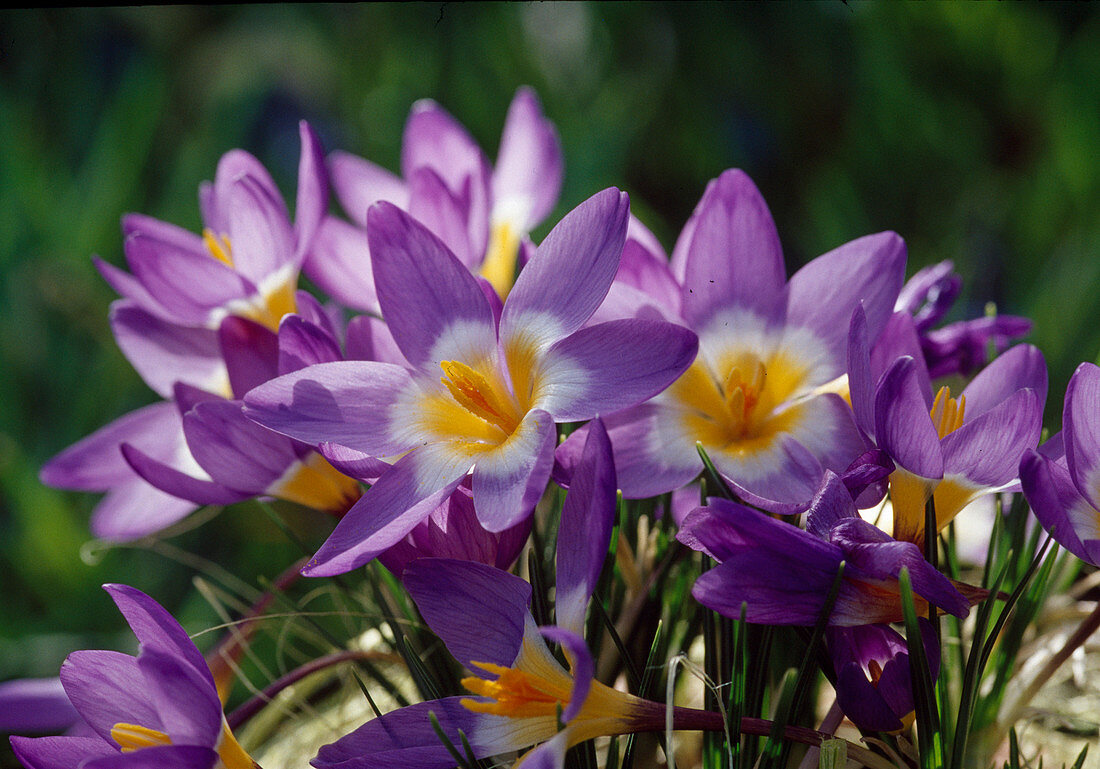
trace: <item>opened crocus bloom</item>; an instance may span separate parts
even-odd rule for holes
[[[95,735],[10,739],[16,754],[27,769],[72,769],[75,765],[95,769],[135,769],[154,766],[181,769],[252,769],[256,766],[228,729],[210,669],[182,627],[157,603],[141,592],[123,585],[105,585],[141,644],[137,658],[113,651],[83,651],[70,654],[61,670],[61,681],[72,704]]]
[[[862,314],[857,311],[852,318],[849,384],[852,405],[860,427],[888,453],[896,465],[889,482],[894,538],[922,545],[925,537],[926,502],[934,500],[937,532],[943,529],[965,506],[984,494],[1016,488],[1020,456],[1038,443],[1047,386],[1046,364],[1037,347],[1019,344],[998,357],[977,375],[956,398],[946,386],[934,394],[911,317],[903,313],[894,314],[876,346],[868,350]]]
[[[679,287],[679,312],[685,324],[699,335],[699,353],[689,370],[666,391],[649,402],[607,418],[623,494],[638,499],[672,491],[691,481],[703,468],[695,445],[701,444],[724,477],[743,499],[771,510],[789,512],[805,508],[826,468],[840,473],[864,448],[843,397],[847,322],[854,307],[862,302],[875,328],[887,319],[904,278],[905,246],[897,235],[885,232],[855,240],[814,260],[787,282],[778,233],[762,196],[744,172],[730,169],[710,184],[674,249],[671,268]],[[651,260],[637,260],[637,266],[647,268],[633,277],[633,291],[652,290],[668,295],[667,281],[658,280]],[[638,250],[651,237],[632,240]]]
[[[134,305],[162,320],[183,326],[215,329],[226,314],[249,318],[275,330],[282,316],[293,311],[298,274],[327,204],[327,186],[320,147],[311,129],[303,122],[300,126],[302,144],[295,224],[291,224],[284,200],[267,171],[257,159],[243,150],[234,150],[221,157],[214,182],[199,188],[204,227],[201,236],[136,213],[123,219],[126,259],[132,275],[97,259],[98,268],[111,286]]]
[[[1080,559],[1093,565],[1100,565],[1100,429],[1097,424],[1098,407],[1100,403],[1100,368],[1086,361],[1078,366],[1067,387],[1063,409],[1062,432],[1049,440],[1040,449],[1026,451],[1020,463],[1020,477],[1023,491],[1040,523],[1051,533],[1052,537]]]
[[[530,88],[520,88],[511,103],[503,129],[497,161],[494,168],[468,132],[439,105],[429,99],[416,102],[405,127],[401,157],[401,178],[369,161],[343,152],[334,152],[329,160],[335,194],[354,225],[326,216],[320,228],[317,244],[305,267],[306,273],[332,296],[349,307],[370,311],[379,310],[369,262],[367,211],[375,202],[386,201],[404,209],[434,233],[471,272],[484,278],[502,299],[510,292],[523,253],[529,253],[528,233],[548,215],[557,201],[562,181],[563,167],[560,143],[553,125],[545,118],[537,97]]]
[[[614,189],[596,195],[565,217],[547,237],[522,272],[498,317],[479,282],[441,241],[399,208],[382,202],[373,207],[368,221],[374,276],[385,321],[409,366],[374,362],[338,362],[312,366],[255,388],[246,398],[246,413],[261,424],[329,452],[334,445],[376,457],[399,457],[348,513],[306,569],[308,575],[338,574],[365,563],[403,538],[472,471],[473,504],[481,522],[489,531],[501,531],[529,515],[549,479],[557,437],[555,423],[584,420],[637,403],[663,389],[685,370],[696,352],[696,336],[684,328],[660,321],[622,320],[581,328],[605,295],[618,266],[627,220],[627,196]]]

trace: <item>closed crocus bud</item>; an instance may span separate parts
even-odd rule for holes
[[[869,731],[898,732],[908,727],[914,719],[914,700],[906,640],[887,625],[876,624],[850,627],[830,627],[826,629],[826,640],[836,673],[837,701],[846,716],[860,728]],[[940,657],[935,635],[927,621],[921,620],[921,635],[933,679],[938,673]]]

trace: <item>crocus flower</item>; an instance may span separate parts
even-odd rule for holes
[[[1002,354],[974,378],[956,399],[945,385],[933,396],[930,375],[921,356],[912,318],[903,312],[894,315],[874,348],[868,348],[863,315],[858,309],[853,315],[850,334],[849,383],[851,401],[858,425],[889,455],[898,468],[890,475],[890,496],[893,508],[893,538],[922,544],[925,536],[925,506],[930,497],[934,500],[937,532],[947,525],[962,508],[984,494],[1015,488],[1021,454],[1038,443],[1047,386],[1046,368],[1042,354],[1032,345],[1019,345]]]
[[[246,396],[246,413],[261,424],[326,451],[333,444],[374,457],[400,457],[350,510],[304,572],[311,575],[330,575],[357,568],[399,541],[472,472],[473,503],[479,519],[490,532],[506,529],[529,515],[549,479],[557,437],[554,423],[584,420],[637,403],[662,390],[686,369],[696,350],[696,337],[688,330],[662,321],[622,320],[581,328],[605,295],[616,270],[626,228],[627,202],[625,194],[609,189],[584,202],[554,228],[525,267],[498,316],[480,284],[442,242],[403,211],[388,203],[375,204],[369,218],[373,271],[384,318],[410,368],[379,362],[335,362],[310,367],[261,385]]]
[[[27,769],[70,769],[77,765],[91,769],[119,769],[157,766],[175,769],[252,769],[256,766],[228,729],[210,669],[182,627],[157,603],[136,589],[122,585],[104,585],[141,643],[137,658],[114,651],[83,651],[70,654],[61,670],[61,681],[71,703],[95,735],[30,738],[12,737],[10,741],[17,756]]]
[[[282,197],[266,169],[253,156],[240,149],[225,154],[219,162],[215,181],[199,188],[204,227],[201,236],[137,213],[123,217],[124,248],[130,274],[97,258],[96,265],[111,286],[137,306],[163,320],[176,325],[215,329],[228,314],[252,319],[274,330],[284,314],[293,312],[298,273],[327,205],[327,184],[320,145],[306,122],[299,124],[302,144],[295,221],[293,225]]]
[[[455,762],[431,726],[429,714],[433,712],[452,745],[461,746],[460,730],[478,759],[513,752],[537,743],[544,743],[521,758],[517,766],[560,766],[565,749],[592,737],[663,728],[665,706],[648,702],[593,680],[593,661],[580,635],[587,606],[605,558],[615,511],[616,486],[608,439],[598,419],[590,433],[562,511],[557,554],[556,627],[538,628],[528,608],[532,587],[521,579],[483,564],[445,559],[423,559],[413,562],[405,571],[405,584],[425,619],[455,657],[475,675],[462,680],[473,697],[451,697],[413,705],[376,718],[335,743],[322,748],[312,764],[319,769],[360,769],[394,766],[423,769],[451,767]],[[550,652],[544,638],[561,643],[570,664],[567,671]]]
[[[506,117],[495,167],[491,168],[487,158],[467,131],[439,105],[429,99],[416,102],[405,127],[401,157],[401,178],[362,158],[337,150],[329,159],[334,192],[354,225],[326,216],[304,271],[338,301],[359,310],[378,311],[370,267],[367,233],[367,210],[377,201],[388,201],[403,209],[435,233],[470,270],[486,279],[503,299],[510,290],[528,233],[548,215],[557,201],[562,182],[563,168],[560,142],[552,124],[544,117],[538,98],[530,88],[518,89]]]
[[[836,689],[838,703],[847,717],[863,730],[897,732],[909,726],[914,718],[914,705],[908,647],[905,639],[887,625],[877,624],[849,627],[827,627],[825,633],[827,646],[837,678]],[[940,649],[931,625],[922,618],[920,626],[926,656],[933,681],[939,673]]]
[[[826,469],[841,473],[865,448],[842,397],[847,325],[854,307],[862,301],[874,330],[886,321],[903,280],[905,247],[896,233],[870,235],[837,248],[803,267],[788,283],[775,224],[759,191],[743,171],[729,170],[711,183],[676,244],[670,268],[679,285],[679,311],[685,325],[699,334],[699,354],[690,368],[669,389],[647,403],[606,417],[615,453],[619,481],[625,497],[644,498],[675,490],[697,477],[703,466],[695,446],[701,443],[723,476],[744,500],[779,513],[804,509]],[[668,292],[659,270],[645,268],[634,279],[636,289]],[[653,260],[635,254],[637,265],[651,265]]]
[[[147,454],[141,447],[123,442],[121,453],[141,477],[160,490],[198,504],[229,504],[257,496],[269,496],[291,501],[325,512],[341,515],[361,496],[359,482],[340,472],[308,446],[264,428],[244,416],[240,397],[257,385],[284,373],[315,363],[343,359],[334,328],[316,301],[304,294],[298,299],[304,313],[285,317],[277,336],[261,325],[239,317],[226,317],[217,331],[234,398],[225,398],[194,388],[177,385],[176,400],[182,414],[182,432],[201,475],[190,473]]]
[[[988,362],[990,345],[999,354],[1007,348],[1012,340],[1025,336],[1031,331],[1031,321],[1026,318],[1010,315],[998,315],[955,322],[939,328],[933,328],[950,310],[961,289],[962,279],[954,270],[952,262],[944,261],[919,270],[905,285],[898,296],[895,310],[912,314],[920,341],[921,350],[930,374],[934,378],[956,374],[968,377]]]
[[[1100,566],[1100,428],[1097,424],[1100,400],[1100,368],[1086,361],[1078,367],[1068,384],[1064,400],[1062,431],[1038,449],[1025,451],[1020,464],[1020,478],[1024,494],[1039,521],[1062,546],[1087,563]]]
[[[953,583],[928,563],[914,543],[898,542],[858,516],[849,493],[838,476],[828,473],[809,508],[806,531],[737,503],[714,497],[686,518],[677,536],[681,542],[714,558],[719,564],[698,578],[691,594],[704,605],[730,618],[740,618],[742,603],[746,604],[746,621],[754,623],[810,626],[817,623],[841,563],[847,564],[828,624],[843,627],[899,621],[903,619],[898,578],[901,568],[909,569],[917,610],[925,614],[931,605],[961,618],[967,615],[970,603]],[[967,589],[972,597],[979,597],[980,591]]]

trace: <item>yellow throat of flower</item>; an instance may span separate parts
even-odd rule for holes
[[[520,233],[506,221],[492,226],[491,236],[480,271],[482,277],[488,280],[502,300],[506,298],[514,283],[518,259],[520,240]]]
[[[455,402],[468,412],[488,424],[496,426],[507,435],[514,432],[520,420],[516,407],[511,397],[500,384],[492,381],[483,374],[466,364],[458,361],[442,361],[441,366],[445,376],[440,380],[450,393]]]
[[[362,492],[358,481],[339,472],[318,453],[310,453],[304,461],[294,463],[280,479],[270,487],[269,492],[272,496],[297,503],[319,511],[342,515],[358,500]]]

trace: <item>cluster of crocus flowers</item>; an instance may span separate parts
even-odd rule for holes
[[[889,625],[903,620],[901,574],[907,572],[919,615],[964,617],[986,592],[948,578],[926,559],[927,543],[979,495],[1023,488],[1041,521],[1083,559],[1100,561],[1099,445],[1090,417],[1100,393],[1100,368],[1082,366],[1067,392],[1064,433],[1037,451],[1047,384],[1044,357],[1030,344],[1003,349],[1029,326],[1011,315],[939,325],[960,290],[949,262],[921,271],[905,285],[906,246],[893,231],[867,235],[830,250],[788,277],[778,233],[760,191],[742,170],[729,169],[710,182],[670,254],[631,212],[627,193],[606,188],[573,207],[536,246],[530,233],[557,205],[563,174],[561,143],[532,91],[522,88],[511,103],[494,166],[462,126],[433,101],[416,103],[404,131],[400,176],[340,150],[323,159],[317,139],[304,123],[294,220],[266,170],[247,152],[230,151],[200,194],[205,229],[199,235],[135,214],[124,219],[128,273],[99,261],[99,270],[122,297],[111,309],[117,343],[162,401],[124,417],[56,456],[41,472],[51,486],[108,492],[92,520],[95,535],[119,541],[154,534],[200,506],[271,497],[323,511],[320,548],[301,572],[314,578],[342,575],[377,559],[400,580],[426,622],[466,671],[465,694],[422,702],[382,715],[319,751],[318,769],[454,766],[454,756],[438,735],[485,758],[522,751],[525,766],[560,766],[565,750],[593,737],[664,729],[666,708],[599,681],[583,631],[588,605],[607,555],[619,492],[627,500],[667,496],[680,542],[718,562],[695,581],[691,595],[705,608],[750,623],[812,626],[822,622],[840,708],[863,729],[892,732],[908,728],[914,707],[908,652],[922,642],[933,668],[940,653],[934,636],[905,640]],[[28,769],[62,769],[79,752],[98,766],[140,759],[196,768],[252,766],[224,725],[207,669],[176,623],[142,593],[109,587],[143,645],[138,659],[75,655],[61,676],[69,699],[98,736],[15,742]],[[530,609],[532,585],[510,572],[549,503],[552,482],[568,488],[558,525],[554,625],[538,627]],[[860,516],[888,496],[894,515],[890,534]],[[958,393],[932,380],[968,374],[986,362],[991,346],[999,353]],[[128,686],[127,696],[107,707],[118,686],[90,670],[93,658]],[[673,726],[718,722],[672,708]],[[300,272],[328,294],[330,303],[297,288]],[[700,504],[696,481],[708,469],[707,492],[729,492]],[[330,185],[350,222],[327,211]],[[173,687],[198,704],[183,709]],[[936,532],[924,530],[934,508]]]

